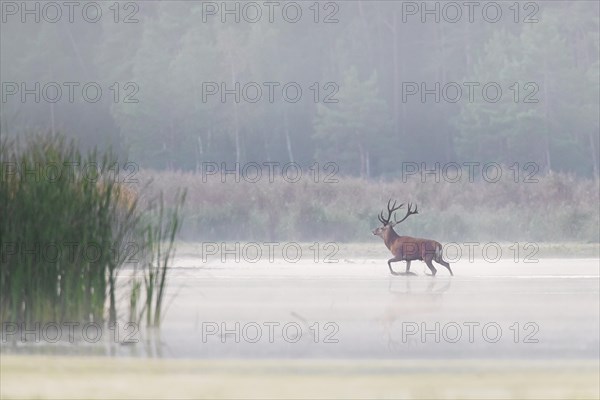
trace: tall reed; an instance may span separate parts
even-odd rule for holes
[[[35,323],[71,321],[96,322],[114,321],[118,319],[117,290],[117,275],[128,259],[127,243],[136,243],[144,254],[157,254],[153,263],[160,263],[160,279],[155,286],[162,297],[175,236],[180,226],[179,207],[170,212],[163,222],[161,201],[161,218],[157,220],[150,218],[153,212],[143,208],[132,189],[120,182],[114,168],[119,163],[111,150],[101,153],[95,149],[83,154],[73,141],[68,142],[61,136],[38,136],[31,136],[22,143],[5,140],[0,143],[0,322]],[[155,316],[153,324],[158,325],[162,298],[146,311]],[[141,293],[132,284],[129,288],[130,305]],[[167,253],[159,251],[163,239],[167,242]],[[147,232],[161,232],[161,236],[149,238]]]
[[[185,200],[185,192],[176,194],[175,207],[170,210],[169,214],[165,215],[164,199],[162,193],[151,211],[156,221],[152,224],[148,224],[145,230],[146,246],[145,262],[143,264],[143,277],[146,294],[145,311],[147,326],[160,326],[167,279],[168,265],[174,254],[174,243],[175,237],[181,225],[180,210]]]

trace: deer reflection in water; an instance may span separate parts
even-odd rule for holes
[[[429,281],[424,290],[422,289],[423,285],[423,281],[412,278],[400,281],[389,279],[388,290],[390,294],[390,301],[385,308],[380,320],[384,332],[387,337],[387,344],[390,351],[396,350],[404,343],[399,343],[402,333],[398,328],[394,333],[394,327],[397,322],[406,322],[406,317],[418,316],[421,321],[428,315],[434,314],[443,308],[444,302],[444,294],[451,288],[451,280],[442,281],[434,280]],[[410,336],[405,344],[409,346],[415,345],[418,338],[417,336]]]

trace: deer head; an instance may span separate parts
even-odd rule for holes
[[[403,203],[396,207],[396,202],[395,200],[392,206],[390,198],[387,205],[387,217],[384,216],[384,211],[381,212],[378,218],[382,225],[374,230],[373,233],[375,235],[384,238],[394,226],[406,220],[409,216],[414,214],[418,214],[418,210],[416,204],[414,210],[412,210],[412,205],[410,202],[408,205],[408,209],[406,214],[400,221],[396,220],[395,216],[395,212],[403,207],[405,203]],[[391,222],[392,215],[395,221]]]

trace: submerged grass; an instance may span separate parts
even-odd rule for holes
[[[163,293],[169,261],[172,256],[174,236],[180,226],[179,207],[164,217],[162,198],[158,216],[152,205],[144,207],[133,189],[120,182],[114,168],[118,161],[111,151],[100,153],[94,149],[82,154],[74,142],[68,142],[61,136],[35,136],[27,139],[23,145],[17,142],[4,140],[0,145],[0,234],[1,238],[0,273],[0,322],[35,323],[71,321],[94,322],[116,321],[118,316],[116,276],[130,256],[129,246],[134,243],[141,256],[136,270],[143,277],[159,275],[161,279],[152,281],[159,294]],[[142,292],[134,282],[128,287],[131,307],[135,307]],[[156,300],[143,312],[160,316],[162,297]],[[153,290],[147,286],[145,295],[153,299]],[[162,240],[167,241],[167,252],[161,252]],[[160,322],[160,317],[148,321],[155,325]]]

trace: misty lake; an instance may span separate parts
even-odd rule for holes
[[[16,345],[3,341],[3,353],[82,354],[179,358],[361,358],[391,359],[466,358],[488,359],[519,358],[598,359],[600,315],[599,263],[597,259],[540,259],[538,263],[515,263],[511,260],[460,262],[453,265],[454,278],[441,269],[434,278],[424,274],[425,263],[413,262],[411,270],[416,276],[391,276],[384,259],[343,259],[336,263],[316,263],[312,261],[239,263],[202,262],[201,258],[186,255],[175,258],[168,283],[166,315],[159,333],[119,323],[119,332],[105,330],[98,342],[80,341],[72,344],[64,341],[54,344],[17,341]],[[119,278],[126,284],[130,272],[123,270]],[[404,270],[403,262],[395,265],[397,271]]]

